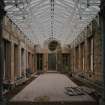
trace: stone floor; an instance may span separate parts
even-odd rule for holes
[[[65,87],[77,87],[77,85],[73,82],[66,76],[62,74],[52,73],[46,73],[48,74],[43,74],[39,76],[39,77],[34,80],[20,92],[15,96],[11,99],[11,102],[23,102],[21,101],[30,102],[34,102],[43,101],[54,102],[65,101],[69,102],[69,101],[71,102],[76,101],[80,102],[84,101],[83,102],[87,101],[94,102],[94,99],[88,95],[87,94],[79,96],[70,96],[66,94],[65,93]]]

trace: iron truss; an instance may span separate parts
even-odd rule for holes
[[[42,44],[44,41],[50,37],[53,37],[60,40],[63,44],[70,43],[90,22],[98,13],[100,10],[99,5],[100,7],[100,0],[4,0],[5,2],[5,10],[7,11],[7,15],[22,29],[24,33],[30,37],[34,42],[38,42]]]

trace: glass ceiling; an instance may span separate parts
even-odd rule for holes
[[[5,5],[6,5],[5,9],[7,12],[7,14],[20,28],[35,44],[40,43],[38,44],[43,44],[45,40],[49,39],[50,38],[55,38],[61,42],[63,44],[70,44],[75,38],[90,22],[97,14],[100,10],[99,8],[100,2],[100,0],[5,0]]]

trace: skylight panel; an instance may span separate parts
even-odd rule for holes
[[[51,22],[51,1],[49,0],[28,0],[28,2],[25,1],[27,0],[24,0],[24,6],[22,0],[19,0],[18,5],[17,7],[16,5],[16,1],[12,0],[5,0],[6,5],[5,10],[7,11],[7,15],[18,25],[21,27],[26,34],[31,34],[36,37],[35,35],[39,35],[37,37],[38,40],[39,38],[42,42],[43,43],[45,39],[49,39],[48,38],[51,34],[51,24],[53,24],[53,29],[54,27],[53,33],[54,31],[54,37],[58,38],[60,37],[62,43],[66,43],[65,39],[70,40],[67,38],[71,36],[71,37],[70,41],[74,39],[76,35],[78,35],[92,20],[98,13],[100,10],[99,6],[100,4],[100,0],[54,0],[54,7],[52,4],[54,12],[53,15],[54,15],[53,22]],[[30,24],[30,30],[26,30],[26,26],[27,28]],[[42,35],[46,36],[44,37],[44,39]],[[40,39],[39,37],[41,36],[42,38]],[[39,25],[36,25],[37,24]],[[27,32],[28,31],[30,32]]]

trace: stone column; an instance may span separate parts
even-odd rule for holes
[[[44,72],[47,72],[48,70],[48,53],[47,49],[44,49],[44,55],[43,59],[44,65]]]
[[[37,58],[36,53],[36,48],[35,48],[33,57],[34,61],[34,73],[38,72],[37,71],[37,61],[36,56]]]
[[[84,45],[84,41],[81,45],[81,60],[80,58],[81,65],[81,69],[83,73],[85,73],[84,69],[84,65],[85,61],[84,60],[85,56]]]
[[[74,72],[77,72],[76,67],[77,69],[76,60],[76,48],[75,47],[73,48],[74,52]]]
[[[14,44],[15,43],[11,42],[11,84],[14,84],[15,82],[14,69]]]
[[[33,72],[32,63],[33,63],[32,58],[32,51],[30,54],[30,64],[31,72]]]
[[[28,69],[28,51],[26,49],[26,69]]]
[[[85,67],[84,68],[85,70],[84,71],[87,76],[88,68],[89,64],[88,66],[88,58],[89,60],[88,56],[88,52],[89,54],[88,49],[88,41],[86,37],[85,42],[85,55],[84,60],[85,58],[85,64],[84,65]]]
[[[81,73],[82,72],[81,65],[81,47],[79,43],[78,47],[79,45],[79,50],[78,53],[79,51],[78,57],[79,55],[78,59],[79,57],[78,65],[78,69]]]
[[[32,71],[34,74],[34,56],[32,52]]]
[[[21,47],[19,43],[18,52],[18,68],[19,72],[18,73],[20,78],[21,76]]]
[[[72,72],[76,71],[75,70],[75,54],[73,53],[75,53],[74,49],[74,45],[73,48],[71,50],[71,62],[70,60],[72,68]]]
[[[27,55],[27,51],[25,49],[24,52],[24,70],[25,76],[26,78],[26,74],[27,62],[27,57],[26,59]]]
[[[3,19],[5,15],[4,7],[5,5],[4,4],[4,0],[0,0],[0,104],[3,104],[3,93],[2,95],[3,91],[3,79],[4,65],[4,58],[3,45],[3,29],[2,31],[3,27],[2,28],[3,24]]]
[[[105,0],[101,0],[101,7],[100,5],[101,9],[101,21],[102,35],[102,65],[103,67],[102,66],[103,74],[103,80],[104,86],[103,97],[100,103],[100,105],[105,105]]]

